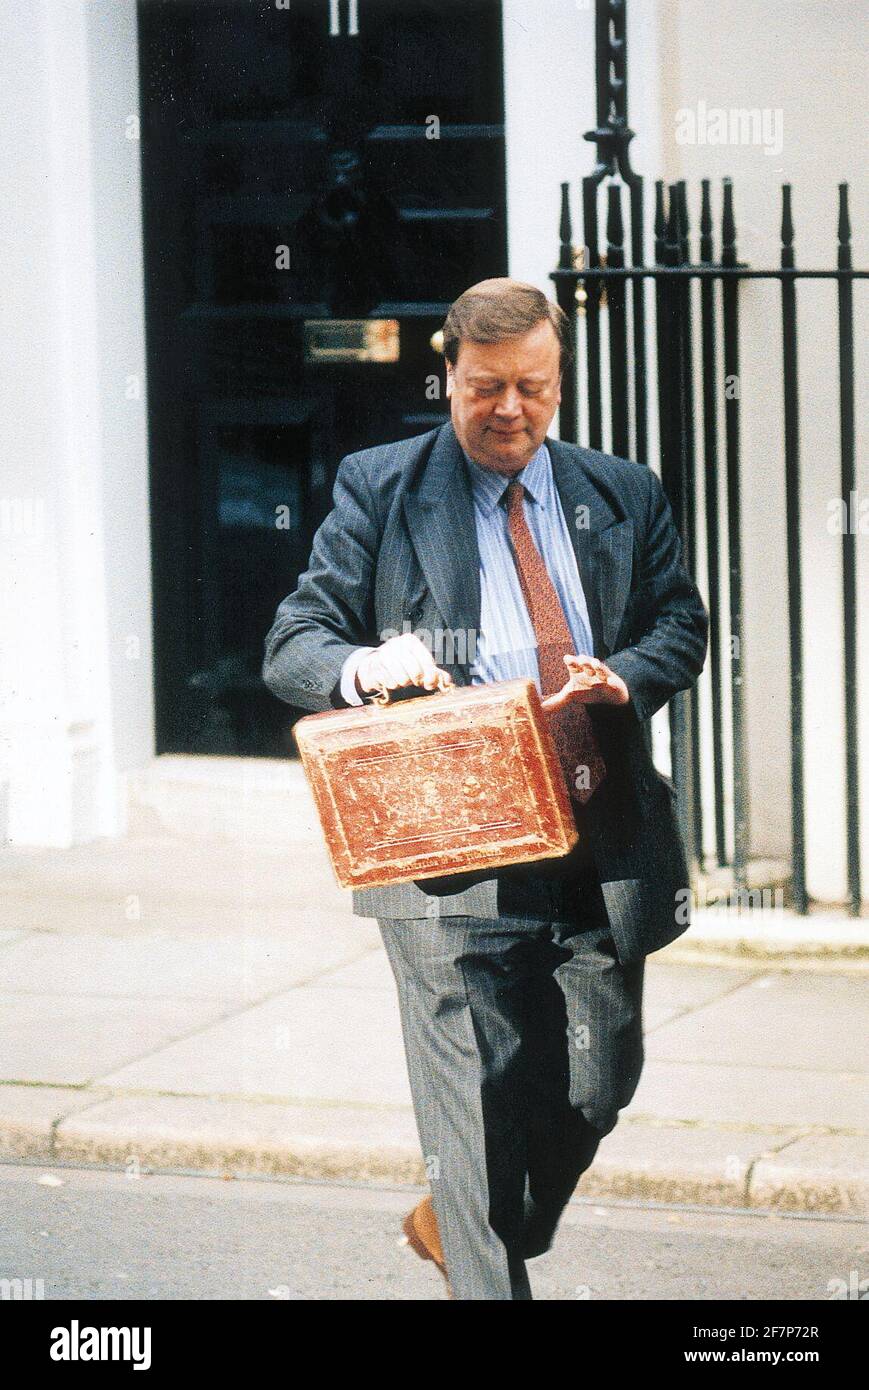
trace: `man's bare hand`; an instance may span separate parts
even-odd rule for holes
[[[425,644],[411,632],[390,638],[374,651],[361,658],[356,673],[356,681],[361,693],[370,693],[382,687],[389,691],[410,687],[420,687],[433,691],[439,684],[453,685],[450,673],[438,667]]]
[[[569,679],[560,691],[543,699],[542,706],[545,710],[557,709],[572,699],[584,703],[600,703],[623,705],[629,702],[630,694],[624,681],[601,661],[594,656],[584,655],[566,655],[564,659]]]

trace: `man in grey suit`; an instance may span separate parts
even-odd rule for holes
[[[280,699],[313,711],[360,703],[383,685],[401,698],[433,689],[439,679],[464,685],[520,676],[542,680],[544,611],[567,639],[562,688],[540,686],[551,719],[575,714],[589,732],[602,778],[581,780],[589,765],[578,761],[574,805],[581,842],[562,859],[353,893],[353,912],[377,918],[397,984],[411,1089],[432,1192],[404,1222],[411,1247],[436,1263],[459,1299],[529,1299],[531,1295],[525,1261],[549,1248],[565,1203],[636,1088],[643,1062],[642,999],[644,958],[685,931],[688,878],[671,781],[654,770],[644,738],[644,721],[698,677],[705,660],[708,620],[702,600],[683,563],[681,543],[661,484],[651,469],[548,438],[570,354],[563,313],[532,286],[501,278],[476,284],[454,303],[443,328],[451,422],[422,436],[349,455],[339,466],[332,510],[317,532],[308,569],[280,607],[266,641],[264,680]]]

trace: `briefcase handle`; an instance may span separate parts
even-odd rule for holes
[[[392,692],[381,682],[373,693],[372,698],[373,702],[383,707],[390,703]],[[453,684],[447,681],[443,675],[439,672],[437,685],[433,693],[448,693],[456,688]]]

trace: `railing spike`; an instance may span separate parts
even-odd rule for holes
[[[851,230],[848,199],[849,187],[847,183],[840,183],[839,188],[839,211],[837,232],[839,245],[838,252],[838,265],[840,269],[851,269]]]
[[[791,184],[783,184],[782,188],[781,251],[781,264],[783,268],[793,268],[795,264],[794,239],[794,228],[792,212]]]
[[[561,182],[561,208],[559,233],[560,237],[560,255],[559,264],[560,268],[571,268],[573,264],[573,240],[571,210],[570,211],[569,183]]]
[[[671,184],[668,190],[668,212],[666,242],[668,254],[668,264],[674,265],[678,264],[678,259],[680,240],[680,227],[681,223],[678,188],[676,184]]]
[[[728,266],[735,266],[737,259],[736,230],[733,197],[733,186],[731,178],[725,177],[723,181],[722,238],[722,264]]]
[[[667,217],[665,203],[663,196],[663,179],[655,179],[655,259],[660,264],[663,260],[667,236]]]
[[[680,232],[679,240],[680,264],[686,264],[690,263],[690,248],[689,239],[690,235],[687,190],[686,180],[680,180],[677,185]]]
[[[701,261],[711,262],[713,257],[713,221],[712,217],[710,181],[707,177],[701,181],[700,254]]]

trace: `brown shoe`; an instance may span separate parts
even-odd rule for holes
[[[407,1243],[420,1258],[433,1262],[445,1280],[449,1298],[453,1297],[448,1276],[436,1217],[431,1197],[427,1194],[404,1219],[402,1227]]]

